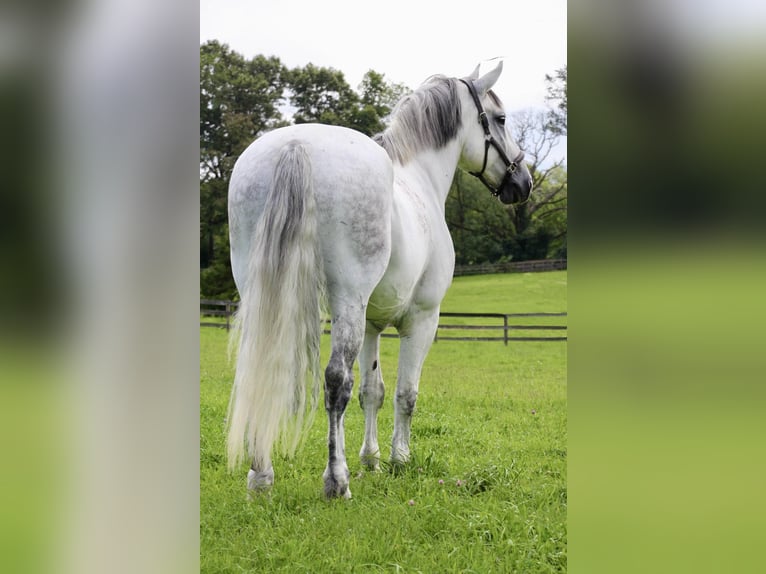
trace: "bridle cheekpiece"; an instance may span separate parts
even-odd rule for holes
[[[459,80],[466,85],[479,113],[479,119],[484,131],[485,137],[485,148],[483,164],[480,172],[468,172],[472,175],[478,178],[489,190],[493,196],[498,197],[504,187],[505,188],[514,173],[518,170],[520,163],[524,158],[524,152],[520,151],[518,155],[511,161],[501,146],[492,135],[490,129],[487,114],[482,105],[476,88],[472,80],[466,79]],[[487,164],[490,145],[493,146],[505,164],[506,168],[505,176],[497,188],[493,188],[491,184],[485,179],[484,174]]]

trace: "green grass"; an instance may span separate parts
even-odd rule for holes
[[[485,275],[458,277],[454,278],[451,288],[441,306],[442,312],[512,313],[531,312],[565,312],[567,296],[567,271],[554,271],[550,272]]]
[[[424,369],[412,433],[413,462],[400,474],[363,472],[357,456],[363,436],[363,417],[355,395],[346,414],[346,442],[353,500],[323,501],[321,475],[326,462],[326,419],[319,413],[303,449],[294,460],[275,459],[275,485],[270,494],[247,503],[245,496],[245,467],[230,475],[226,470],[223,427],[233,371],[226,358],[226,333],[216,328],[201,328],[201,572],[566,572],[566,453],[566,343],[549,343],[439,342],[433,345]],[[444,311],[503,312],[566,311],[566,272],[456,278],[443,306]],[[378,418],[383,459],[388,458],[398,341],[385,338],[381,344],[381,363],[388,396]],[[323,357],[327,357],[329,337],[325,337]]]

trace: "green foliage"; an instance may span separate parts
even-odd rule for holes
[[[566,169],[561,167],[551,170],[542,177],[532,167],[533,176],[538,175],[538,184],[526,204],[506,206],[493,197],[477,179],[461,170],[457,171],[445,208],[445,215],[452,236],[456,254],[456,264],[461,265],[566,257]]]
[[[547,94],[546,98],[553,106],[548,115],[549,121],[549,129],[555,133],[561,135],[567,135],[567,66],[557,70],[554,75],[545,74]]]
[[[296,124],[312,122],[349,127],[370,136],[382,131],[386,128],[385,120],[398,100],[409,91],[404,85],[386,82],[384,75],[371,70],[366,73],[359,87],[358,93],[352,90],[346,81],[342,72],[329,68],[322,68],[309,64],[303,68],[296,68],[290,71],[289,76],[290,99],[296,110],[293,119]]]
[[[460,169],[456,174],[445,207],[445,215],[452,237],[455,249],[457,266],[501,261],[507,256],[504,247],[512,235],[507,215],[501,203],[491,195],[479,180]]]
[[[238,155],[250,142],[264,131],[277,125],[282,118],[278,108],[283,99],[284,67],[276,57],[266,58],[259,55],[249,61],[225,45],[214,40],[202,45],[200,51],[200,144],[204,160],[229,159]],[[204,167],[214,171],[220,164],[211,162]]]
[[[208,261],[207,265],[201,267],[200,278],[200,290],[201,296],[207,298],[237,300],[239,295],[233,282],[229,252],[230,247],[228,233],[228,224],[218,227],[212,236],[212,240],[219,255]],[[201,252],[201,257],[205,254]]]
[[[384,74],[379,73],[369,69],[363,78],[359,88],[362,103],[366,106],[372,106],[380,118],[384,118],[389,115],[398,100],[409,92],[408,88],[402,84],[391,84],[386,82]]]
[[[405,85],[386,82],[384,74],[369,70],[365,75],[359,87],[362,107],[357,113],[355,120],[354,128],[370,136],[382,132],[386,126],[386,120],[398,101],[410,91]]]
[[[209,297],[233,291],[228,245],[227,196],[229,178],[235,161],[246,147],[263,132],[284,123],[279,107],[283,99],[285,69],[278,59],[259,56],[249,60],[217,41],[210,41],[200,46],[200,241],[201,293]]]
[[[318,67],[310,63],[303,68],[295,68],[288,73],[288,84],[291,91],[291,104],[296,107],[293,119],[296,124],[312,122],[343,126],[348,125],[359,102],[359,97],[350,87],[346,81],[342,72],[331,68]]]
[[[506,207],[516,232],[510,244],[510,250],[518,255],[518,260],[525,259],[529,260],[551,258],[565,258],[567,253],[566,246],[567,218],[567,172],[564,166],[557,165],[541,173],[533,168],[533,179],[537,180],[535,190],[527,203]]]

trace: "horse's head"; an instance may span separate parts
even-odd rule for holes
[[[466,127],[462,156],[460,165],[483,182],[489,190],[505,204],[522,202],[528,199],[532,186],[532,178],[524,161],[524,153],[512,138],[502,102],[491,89],[501,74],[503,65],[501,61],[495,69],[480,77],[478,65],[471,75],[461,80],[460,85],[464,88],[461,92],[463,123]]]

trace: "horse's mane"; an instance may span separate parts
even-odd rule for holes
[[[460,100],[457,93],[457,79],[437,75],[430,78],[416,90],[401,99],[392,112],[390,127],[375,136],[374,140],[382,146],[393,160],[404,165],[417,153],[425,149],[440,149],[456,136],[461,126],[461,111]]]

